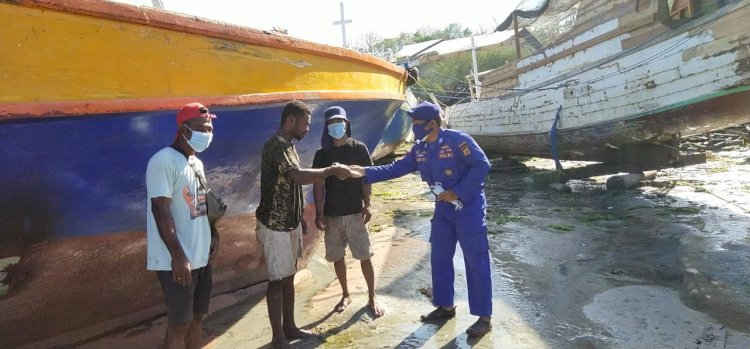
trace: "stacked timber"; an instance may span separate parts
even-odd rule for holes
[[[683,139],[680,148],[685,151],[714,151],[739,146],[748,146],[750,143],[750,123],[712,132],[698,135]]]

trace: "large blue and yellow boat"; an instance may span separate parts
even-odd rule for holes
[[[281,35],[148,8],[91,0],[0,0],[0,123],[0,347],[60,345],[164,312],[161,292],[154,275],[145,270],[145,167],[151,155],[172,142],[175,132],[175,111],[188,102],[200,101],[217,114],[214,142],[202,155],[210,185],[229,203],[230,211],[219,227],[222,237],[221,255],[214,268],[215,293],[227,292],[265,281],[266,274],[254,233],[254,211],[259,201],[259,157],[263,142],[277,130],[282,106],[293,98],[303,100],[315,108],[310,135],[297,145],[304,166],[310,165],[322,131],[322,110],[334,104],[344,107],[350,115],[354,136],[367,144],[376,158],[389,153],[408,131],[406,124],[389,122],[401,112],[407,77],[405,70],[379,59],[346,49],[317,44]],[[309,256],[320,236],[316,229],[309,229],[305,256]]]

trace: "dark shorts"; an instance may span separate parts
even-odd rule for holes
[[[167,305],[168,324],[172,325],[181,325],[189,323],[193,319],[193,314],[204,315],[208,313],[209,306],[212,287],[212,274],[211,265],[197,269],[191,271],[192,284],[187,286],[182,286],[173,281],[172,271],[156,271]]]

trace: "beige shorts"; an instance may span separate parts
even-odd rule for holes
[[[345,256],[345,249],[348,244],[352,254],[352,257],[358,260],[365,260],[373,257],[373,252],[368,230],[361,214],[354,214],[345,216],[326,216],[325,240],[326,254],[326,259],[330,262],[335,262]]]
[[[298,261],[302,254],[302,232],[301,225],[289,232],[271,230],[259,221],[257,221],[256,228],[256,237],[262,246],[265,260],[268,267],[268,272],[270,281],[277,281],[294,274],[297,272]]]

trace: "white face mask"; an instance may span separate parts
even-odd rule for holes
[[[183,135],[188,144],[192,148],[197,152],[201,152],[207,149],[211,142],[214,133],[208,132],[203,132],[195,131],[186,125],[185,127],[190,130],[192,134],[190,139],[188,139]]]

